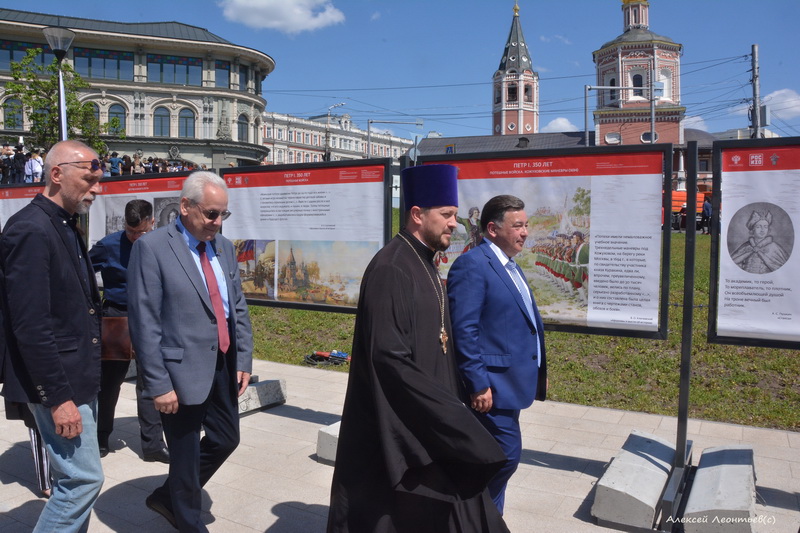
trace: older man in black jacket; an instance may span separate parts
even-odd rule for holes
[[[11,401],[26,402],[33,413],[50,455],[53,484],[52,494],[40,516],[35,531],[82,531],[87,527],[92,508],[103,482],[96,432],[96,402],[100,379],[100,326],[101,302],[84,242],[76,226],[77,216],[87,212],[100,188],[99,181],[102,176],[97,153],[79,141],[63,141],[53,146],[47,157],[44,168],[46,183],[44,191],[7,222],[0,240],[0,292],[5,320],[4,328],[9,351],[5,366],[5,383],[3,394]]]

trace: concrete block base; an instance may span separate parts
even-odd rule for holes
[[[681,521],[686,533],[750,533],[756,516],[755,507],[755,486],[756,482],[753,447],[744,445],[728,445],[705,449],[698,465]]]
[[[666,485],[675,455],[675,447],[669,442],[654,435],[634,430],[629,436],[621,450],[614,458],[597,484],[595,498],[591,513],[600,525],[617,529],[636,530],[653,530],[661,496]]]
[[[335,460],[341,421],[336,423],[323,427],[318,431],[317,454],[317,461],[324,464],[334,465]]]
[[[248,386],[243,394],[239,398],[239,415],[272,406],[283,404],[286,402],[286,385],[285,380],[271,380],[259,381],[257,376],[253,376],[251,382]]]

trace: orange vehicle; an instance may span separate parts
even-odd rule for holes
[[[672,213],[679,213],[685,204],[688,204],[687,199],[687,191],[681,191],[673,190],[672,192],[671,209]],[[706,194],[710,199],[711,192],[696,192],[696,213],[702,213],[702,208]]]

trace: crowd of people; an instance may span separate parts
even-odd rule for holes
[[[52,484],[39,486],[47,498],[34,531],[85,532],[104,481],[103,465],[123,366],[108,363],[135,357],[140,379],[137,390],[144,459],[170,463],[165,482],[144,499],[144,504],[182,532],[208,532],[202,513],[202,488],[240,444],[238,398],[246,391],[252,370],[253,334],[233,243],[218,232],[229,215],[227,184],[218,174],[206,171],[191,172],[181,189],[179,217],[155,230],[150,203],[134,199],[126,205],[125,227],[88,250],[78,223],[100,193],[103,174],[96,152],[77,140],[54,144],[43,168],[44,190],[8,220],[0,237],[0,304],[4,333],[2,372],[4,398],[30,412],[41,441],[49,464],[39,465]],[[512,259],[524,248],[529,226],[521,198],[500,194],[472,213],[484,239],[454,261],[447,290],[440,278],[433,259],[449,247],[458,212],[457,168],[450,165],[425,165],[402,170],[405,226],[373,259],[363,275],[355,326],[352,362],[331,489],[328,533],[395,531],[438,533],[450,531],[508,532],[503,516],[505,489],[521,458],[520,411],[546,396],[548,383],[543,323],[527,278]],[[151,456],[147,459],[145,418],[154,422]],[[119,332],[109,338],[108,318],[118,320]],[[102,272],[105,292],[102,298],[93,272]]]
[[[207,170],[206,164],[197,166],[191,162],[180,160],[171,160],[155,157],[143,157],[137,153],[132,156],[115,152],[103,154],[99,159],[103,177],[113,177],[140,174],[178,172],[183,172],[197,170]],[[12,146],[6,141],[0,150],[0,185],[8,185],[28,183],[40,183],[44,181],[43,174],[45,152],[36,148],[28,150],[21,144]]]
[[[127,175],[151,173],[181,172],[185,171],[202,170],[207,170],[206,165],[196,166],[190,162],[178,160],[170,160],[150,157],[146,158],[142,157],[137,153],[132,157],[126,154],[120,156],[117,151],[103,156],[100,162],[104,177],[113,177]]]

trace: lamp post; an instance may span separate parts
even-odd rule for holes
[[[59,140],[63,141],[67,139],[68,128],[67,125],[65,89],[61,64],[76,34],[69,29],[58,26],[50,26],[42,30],[52,51],[56,58],[58,63],[59,101],[59,129],[60,133]]]
[[[337,103],[328,107],[327,119],[326,124],[326,132],[325,147],[324,160],[329,161],[331,160],[330,125],[331,111],[332,109],[346,105],[346,103],[342,102],[341,103]]]
[[[414,122],[404,121],[391,121],[375,120],[369,119],[368,122],[367,149],[367,158],[371,158],[371,126],[373,123],[388,124],[411,124],[415,125],[420,129],[424,123],[422,119],[419,119]]]

